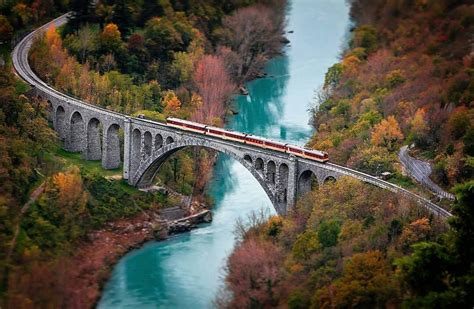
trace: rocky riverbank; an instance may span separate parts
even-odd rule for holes
[[[169,235],[188,231],[197,227],[199,223],[212,221],[212,213],[201,204],[192,203],[194,209],[200,209],[194,213],[175,219],[166,220],[168,210],[159,211],[153,210],[145,211],[134,217],[123,219],[108,223],[104,228],[90,233],[85,241],[79,244],[74,254],[67,263],[75,266],[67,268],[68,285],[64,288],[68,291],[71,306],[85,308],[94,306],[99,299],[104,285],[117,261],[128,252],[141,246],[146,242],[157,239],[162,240],[166,239]]]

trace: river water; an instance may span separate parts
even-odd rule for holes
[[[209,308],[223,282],[224,275],[223,266],[234,245],[233,231],[237,217],[245,218],[252,210],[264,209],[274,214],[270,201],[264,191],[250,173],[232,158],[220,155],[209,190],[215,202],[213,222],[191,232],[179,235],[162,242],[150,242],[140,249],[131,252],[122,258],[116,266],[99,302],[98,308]],[[295,31],[287,36],[291,43],[285,50],[285,55],[271,60],[266,68],[269,77],[248,83],[249,96],[235,97],[239,114],[232,118],[227,127],[240,131],[303,145],[311,135],[308,110],[316,89],[322,85],[327,68],[337,61],[349,25],[348,8],[344,0],[293,0],[288,7],[288,31]]]

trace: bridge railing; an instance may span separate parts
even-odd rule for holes
[[[426,180],[423,178],[419,179],[413,175],[417,174],[416,173],[416,167],[410,158],[408,158],[408,154],[405,152],[399,156],[401,162],[403,166],[411,172],[413,179],[414,178],[424,187],[430,191],[431,191],[437,195],[442,198],[445,198],[451,200],[455,200],[455,196],[453,194],[446,192],[436,184],[430,180]]]
[[[427,199],[413,193],[399,186],[371,175],[361,172],[345,167],[332,163],[328,163],[328,165],[333,166],[336,170],[342,174],[354,177],[359,179],[365,182],[371,183],[377,186],[387,189],[391,191],[402,195],[412,200],[413,200],[433,213],[439,216],[447,218],[452,216],[452,214],[446,210],[430,201]]]

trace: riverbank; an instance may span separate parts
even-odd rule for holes
[[[103,229],[91,232],[83,242],[79,243],[73,256],[66,260],[64,264],[73,266],[67,268],[66,273],[67,282],[63,288],[68,291],[69,299],[66,304],[67,307],[74,307],[89,308],[95,306],[100,297],[105,282],[109,279],[111,271],[121,257],[133,250],[141,247],[144,243],[154,240],[166,240],[170,235],[188,231],[198,226],[198,224],[212,220],[209,210],[201,209],[182,218],[166,220],[166,214],[155,210],[147,210],[131,218],[126,218],[107,223]]]

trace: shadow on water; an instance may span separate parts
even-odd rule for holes
[[[249,92],[249,96],[236,96],[236,103],[238,107],[239,114],[235,116],[229,126],[232,129],[261,136],[267,136],[268,128],[278,124],[283,115],[284,107],[284,102],[282,98],[286,90],[287,81],[289,80],[288,69],[289,60],[287,56],[281,56],[270,61],[266,66],[267,78],[262,78],[251,82],[246,85]]]

